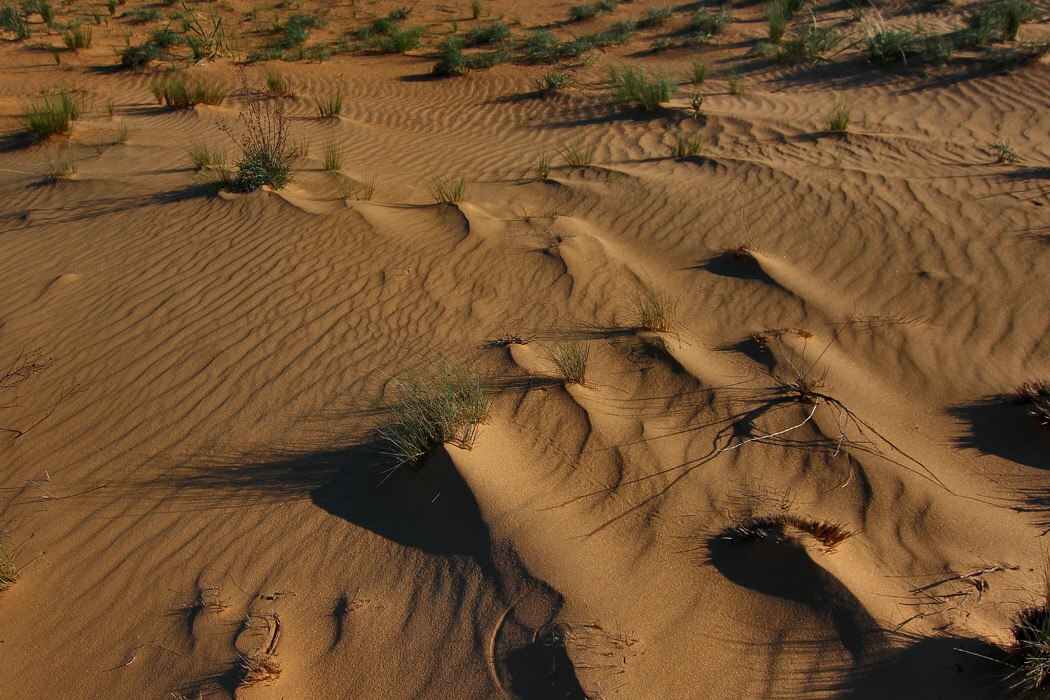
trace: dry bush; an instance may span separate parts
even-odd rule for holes
[[[268,653],[256,653],[251,655],[239,655],[237,666],[238,684],[243,687],[248,687],[263,684],[271,684],[276,681],[282,671],[276,656]]]
[[[1050,381],[1046,380],[1026,381],[1015,391],[1019,403],[1028,405],[1029,413],[1037,419],[1041,425],[1050,427]]]

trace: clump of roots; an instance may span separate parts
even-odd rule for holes
[[[733,531],[741,540],[754,541],[771,538],[779,542],[792,536],[791,530],[799,531],[809,535],[831,551],[840,543],[854,534],[838,523],[825,520],[818,521],[792,514],[779,514],[751,517],[733,527]]]

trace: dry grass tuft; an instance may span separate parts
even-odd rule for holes
[[[276,681],[282,671],[276,656],[266,653],[257,653],[250,655],[239,655],[237,666],[238,684],[243,687],[248,687],[257,685],[270,684]]]
[[[564,342],[545,349],[545,354],[556,370],[558,374],[565,382],[578,384],[586,387],[586,372],[589,356],[589,346],[579,342]]]
[[[18,570],[11,558],[1,546],[0,549],[0,592],[7,590],[18,578]]]
[[[787,531],[789,528],[808,534],[823,545],[830,551],[843,541],[854,534],[846,529],[840,524],[824,520],[818,521],[791,514],[780,514],[751,517],[735,526],[733,530],[741,539],[752,541],[770,538],[780,541],[790,536]]]
[[[1035,381],[1026,381],[1017,389],[1016,394],[1019,403],[1028,404],[1030,414],[1035,417],[1041,425],[1050,427],[1050,380],[1037,380]]]
[[[1015,642],[1011,655],[1013,663],[1016,667],[1011,677],[1015,679],[1012,688],[1038,691],[1050,686],[1050,569],[1045,574],[1044,601],[1042,605],[1025,608],[1018,613],[1018,620],[1012,629]]]
[[[632,306],[637,326],[647,331],[664,332],[670,331],[677,306],[676,300],[655,290],[651,286],[647,286],[632,297]]]

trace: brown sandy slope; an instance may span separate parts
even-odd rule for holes
[[[744,92],[732,96],[722,74],[765,30],[758,4],[710,48],[702,157],[670,160],[666,144],[688,116],[693,86],[683,84],[670,108],[650,117],[616,108],[603,84],[606,67],[624,60],[685,75],[697,49],[645,54],[653,33],[577,69],[579,85],[566,96],[546,99],[531,93],[544,68],[511,64],[449,80],[423,80],[435,60],[429,47],[407,56],[343,55],[322,63],[279,64],[294,85],[292,137],[311,141],[287,190],[213,196],[194,177],[183,149],[197,138],[234,148],[217,127],[236,121],[242,98],[180,112],[155,106],[144,73],[111,71],[126,25],[96,28],[95,47],[53,63],[45,35],[0,47],[0,362],[37,346],[55,362],[3,396],[2,427],[33,430],[0,436],[0,529],[23,574],[0,598],[0,696],[7,698],[160,698],[165,697],[416,698],[994,697],[1006,691],[1000,666],[977,657],[1008,641],[1012,615],[1038,598],[1049,507],[1050,432],[998,396],[1049,372],[1050,74],[1045,63],[994,73],[968,62],[929,69],[872,68],[854,51],[813,69],[752,60]],[[402,468],[385,481],[372,430],[384,417],[372,409],[397,378],[446,354],[475,364],[493,376],[493,407],[473,449],[439,449],[417,473]],[[21,105],[59,84],[84,91],[90,107],[69,138],[31,146],[19,137]],[[841,523],[855,534],[829,553],[807,536],[744,543],[731,528],[747,516],[784,513]],[[672,333],[637,332],[629,301],[644,282],[679,302]],[[327,138],[342,145],[346,177],[378,182],[372,202],[343,201],[319,161]],[[544,349],[568,337],[590,346],[587,387],[556,380]],[[273,645],[282,672],[274,684],[236,689],[236,659]],[[791,361],[824,380],[820,391],[841,403],[801,404],[778,395]],[[533,28],[565,17],[570,2],[513,2],[498,8]],[[426,177],[465,176],[468,192],[460,205],[430,205]],[[412,16],[442,31],[467,8],[421,1]],[[393,3],[332,7],[328,35]],[[555,155],[566,141],[596,145],[593,166],[569,168]],[[346,99],[340,119],[317,120],[312,99],[340,86]],[[853,104],[855,126],[841,138],[820,133],[838,103]],[[237,65],[227,59],[188,70],[238,89]],[[1023,159],[1015,167],[992,164],[986,144],[1005,138]],[[75,174],[46,183],[47,165],[65,151],[77,160]],[[659,3],[622,4],[612,18],[636,17]],[[532,177],[542,152],[557,165],[547,182]],[[528,345],[484,346],[510,332],[530,337]],[[958,7],[926,18],[959,27]],[[121,121],[131,138],[114,144]]]

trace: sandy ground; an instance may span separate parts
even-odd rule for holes
[[[54,361],[0,397],[0,541],[22,572],[0,599],[0,685],[4,698],[423,698],[996,697],[1008,692],[994,658],[1018,609],[1039,599],[1049,516],[1050,433],[1002,395],[1050,372],[1050,179],[1050,73],[1045,62],[997,73],[964,58],[946,67],[871,67],[856,50],[811,67],[742,58],[765,30],[761,5],[743,5],[726,34],[705,47],[648,54],[653,32],[574,67],[579,83],[563,97],[537,96],[533,82],[549,68],[514,63],[448,80],[426,80],[434,59],[432,44],[404,56],[340,55],[323,62],[272,63],[291,79],[292,139],[311,143],[286,190],[211,195],[192,171],[184,148],[201,138],[235,153],[220,124],[238,121],[240,76],[258,84],[264,69],[225,58],[186,71],[221,82],[231,93],[222,105],[173,110],[156,106],[147,84],[152,71],[114,71],[114,49],[163,25],[133,26],[111,18],[88,49],[52,57],[55,33],[0,45],[0,358],[5,366],[33,347]],[[420,470],[398,469],[388,479],[373,431],[387,419],[375,408],[398,379],[445,356],[466,361],[491,377],[492,407],[472,449],[439,448]],[[604,84],[606,67],[622,62],[675,72],[683,83],[667,109],[645,116],[614,105]],[[69,137],[33,145],[22,139],[21,106],[58,86],[78,91],[88,107]],[[747,543],[733,528],[748,517],[779,514],[839,523],[853,534],[831,551],[803,533]],[[630,300],[646,284],[678,303],[670,332],[639,331]],[[377,182],[372,201],[343,200],[321,165],[321,143],[338,142],[350,182]],[[585,387],[555,377],[545,352],[566,339],[584,343],[591,353]],[[493,3],[524,32],[565,18],[569,1]],[[282,670],[273,683],[239,686],[238,657],[271,649]],[[395,6],[379,2],[332,4],[324,37]],[[450,17],[470,28],[469,9],[423,0],[410,18],[445,33]],[[692,119],[686,73],[696,55],[711,61],[701,119]],[[467,195],[456,205],[433,205],[424,183],[433,176],[467,178]],[[668,158],[671,135],[695,123],[706,137],[702,156]],[[812,404],[783,399],[797,367],[829,398]],[[316,119],[313,100],[339,86],[346,97],[340,118]],[[566,142],[595,146],[593,165],[571,168],[556,155]],[[841,137],[822,133],[835,105],[852,104],[854,125]],[[921,17],[934,26],[960,26],[963,6],[943,5]],[[1022,162],[996,165],[986,145],[1007,139]],[[730,95],[723,69],[742,61],[746,87]],[[594,24],[636,16],[659,3],[632,2]],[[49,162],[73,158],[77,171],[48,181]],[[547,181],[533,176],[541,153],[555,162]],[[885,16],[913,26],[905,7],[887,6]],[[1041,37],[1047,25],[1024,25],[1022,36]],[[528,344],[492,344],[515,333]],[[246,6],[229,12],[247,28]],[[849,19],[848,6],[819,9]]]

